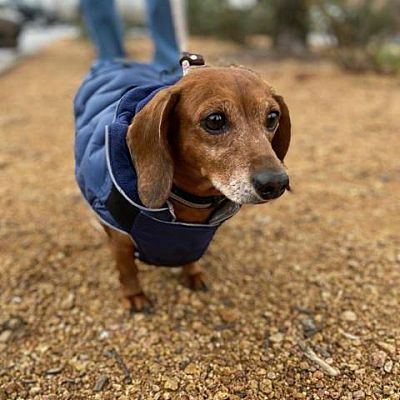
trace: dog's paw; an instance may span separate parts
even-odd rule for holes
[[[152,302],[151,302],[143,292],[141,292],[135,295],[128,296],[127,299],[129,301],[130,307],[130,313],[132,314],[139,313],[150,314],[154,311]]]
[[[209,286],[205,277],[205,274],[202,272],[198,272],[194,274],[182,274],[181,281],[182,284],[186,287],[192,290],[197,291],[201,291],[205,292],[209,290]]]

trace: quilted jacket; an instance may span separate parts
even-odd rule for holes
[[[239,206],[229,201],[223,203],[206,224],[189,224],[176,221],[172,205],[169,201],[160,209],[148,209],[141,203],[137,190],[137,176],[126,143],[126,133],[134,117],[154,96],[157,92],[173,84],[181,78],[180,74],[173,76],[162,76],[148,65],[121,61],[103,61],[95,63],[79,89],[74,101],[75,125],[75,175],[83,196],[102,222],[114,229],[130,235],[134,242],[137,250],[136,256],[144,262],[156,265],[179,266],[195,261],[203,255],[218,227],[227,219],[238,211]]]

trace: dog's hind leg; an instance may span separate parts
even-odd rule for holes
[[[182,271],[181,280],[182,284],[190,289],[198,291],[208,291],[209,288],[207,282],[202,266],[198,262],[194,262],[184,266]]]
[[[134,245],[129,237],[104,225],[103,226],[104,230],[106,231],[119,274],[119,279],[121,284],[124,297],[128,300],[131,312],[143,312],[147,313],[152,311],[152,305],[150,301],[143,292],[141,286],[138,276],[138,270],[134,256]]]

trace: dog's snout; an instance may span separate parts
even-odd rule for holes
[[[280,172],[263,171],[257,173],[253,176],[252,181],[254,187],[258,195],[264,200],[270,200],[278,197],[282,195],[289,186],[289,177],[284,171]]]

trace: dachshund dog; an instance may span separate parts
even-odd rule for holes
[[[113,188],[94,199],[85,195],[103,223],[115,259],[124,296],[128,301],[132,311],[150,311],[151,303],[141,289],[135,258],[139,258],[152,264],[164,265],[164,253],[173,252],[176,261],[171,261],[165,256],[166,264],[183,266],[182,277],[185,285],[195,290],[208,289],[204,273],[196,261],[203,254],[218,226],[226,219],[236,213],[242,204],[262,204],[279,197],[289,188],[289,180],[283,162],[290,144],[291,126],[288,108],[282,98],[254,72],[241,67],[198,67],[190,69],[189,73],[152,93],[146,104],[138,106],[122,99],[113,109],[114,121],[106,127],[106,146],[110,146],[106,158]],[[199,247],[191,236],[191,229],[202,227],[201,233],[207,236],[206,242],[196,254],[189,258],[182,257],[185,237],[191,238],[186,247],[196,252]],[[76,102],[77,128],[79,132],[84,105],[93,94],[84,96],[78,93]],[[114,165],[119,152],[124,152],[125,167],[134,171],[132,178],[120,172],[120,167]],[[83,193],[88,191],[81,174],[82,152],[77,151],[77,177]],[[168,224],[184,229],[184,233],[176,238],[180,245],[175,245]],[[153,248],[147,247],[150,235],[155,235]],[[90,165],[86,175],[95,174]],[[206,231],[208,225],[213,226],[212,234]],[[108,185],[101,181],[97,185],[104,187]],[[132,189],[138,195],[125,193]],[[153,255],[160,251],[162,255],[158,258]],[[126,215],[130,221],[125,229]],[[104,211],[108,206],[110,214]]]

